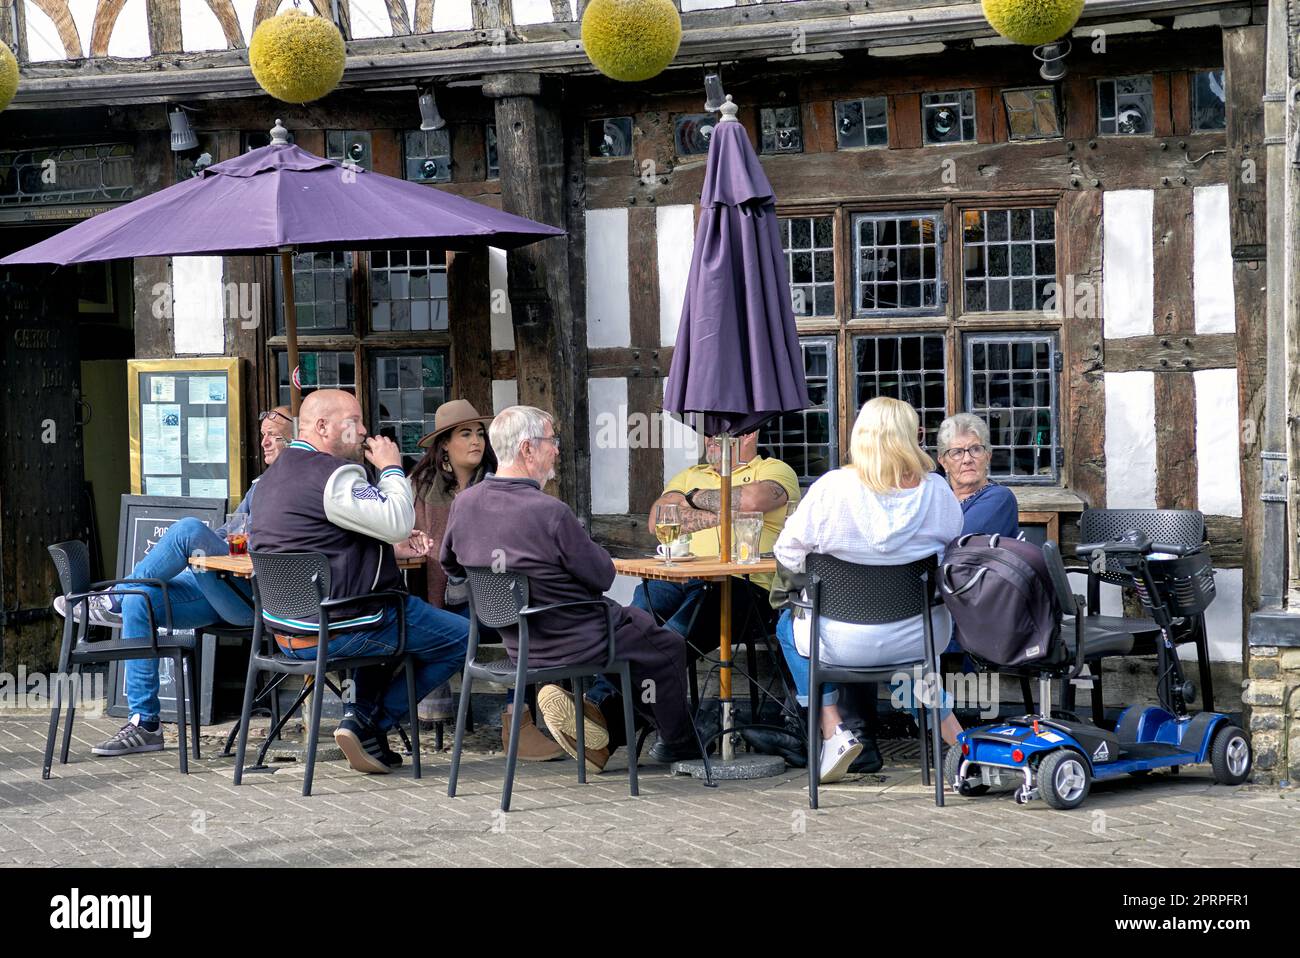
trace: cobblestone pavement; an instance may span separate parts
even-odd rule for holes
[[[1296,865],[1300,858],[1300,790],[1217,787],[1206,770],[1098,785],[1084,806],[1073,812],[1054,812],[1039,801],[1020,808],[1007,790],[979,799],[950,798],[945,808],[937,809],[914,764],[822,789],[822,809],[809,811],[802,773],[706,788],[695,779],[671,776],[665,767],[642,764],[640,798],[629,798],[621,750],[604,774],[579,787],[572,761],[520,765],[510,814],[497,811],[504,763],[500,755],[466,755],[457,799],[446,797],[449,754],[426,752],[421,782],[404,775],[359,775],[338,760],[318,763],[312,797],[301,797],[301,767],[288,762],[273,774],[247,775],[241,788],[232,784],[233,758],[217,758],[217,739],[204,735],[204,756],[185,777],[178,770],[173,727],[164,752],[97,760],[89,748],[116,730],[114,720],[77,721],[68,766],[55,765],[51,780],[42,781],[40,765],[46,724],[37,716],[0,719],[0,864],[97,866],[198,865],[407,865],[794,866],[835,865],[1168,866]]]

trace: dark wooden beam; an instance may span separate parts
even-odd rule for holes
[[[1156,504],[1158,508],[1193,510],[1197,508],[1198,492],[1198,465],[1196,453],[1196,428],[1194,380],[1191,373],[1178,372],[1155,377],[1155,411],[1157,463]]]
[[[484,415],[492,410],[491,300],[487,251],[477,251],[470,253],[454,253],[448,255],[448,297],[449,329],[452,341],[452,360],[453,380],[451,396],[468,400]]]
[[[1193,293],[1193,196],[1191,188],[1156,190],[1154,197],[1153,223],[1154,281],[1153,299],[1155,308],[1154,329],[1158,335],[1191,334],[1195,332]]]
[[[1237,338],[1234,333],[1219,334],[1162,335],[1106,339],[1104,345],[1104,371],[1109,372],[1150,371],[1161,373],[1187,372],[1202,369],[1235,367],[1237,363]]]
[[[1106,503],[1104,428],[1105,416],[1105,393],[1102,365],[1102,322],[1100,295],[1091,314],[1072,318],[1063,324],[1062,337],[1065,362],[1065,392],[1061,399],[1066,421],[1064,436],[1069,487],[1096,507]],[[1068,193],[1062,199],[1059,214],[1064,225],[1060,276],[1073,278],[1076,285],[1083,283],[1099,290],[1102,277],[1102,254],[1101,231],[1096,228],[1102,214],[1102,193],[1095,191]]]
[[[648,347],[641,346],[600,348],[588,350],[588,369],[591,376],[598,378],[645,378],[661,378],[666,376],[670,367],[674,347],[652,345]]]
[[[630,303],[630,333],[633,346],[656,351],[660,340],[659,317],[659,290],[656,211],[654,207],[636,207],[628,211],[628,284],[632,293]],[[663,489],[663,456],[657,437],[647,437],[651,441],[633,446],[629,451],[629,509],[634,512],[647,511]],[[656,375],[628,378],[628,413],[639,413],[648,417],[662,408],[662,380]]]

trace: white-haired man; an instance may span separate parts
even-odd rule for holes
[[[553,477],[560,444],[551,415],[532,406],[513,406],[496,415],[488,435],[498,458],[498,471],[458,495],[452,503],[440,559],[448,575],[463,579],[466,566],[503,567],[529,577],[531,605],[539,606],[598,598],[614,583],[615,570],[609,554],[592,540],[568,506],[543,492],[542,485]],[[616,655],[630,662],[633,682],[641,689],[653,688],[650,707],[660,738],[649,754],[653,760],[666,762],[700,755],[687,707],[685,684],[685,645],[681,635],[656,625],[649,612],[614,605]],[[592,607],[560,609],[538,615],[530,623],[529,665],[539,667],[602,661],[606,649],[605,619]],[[566,700],[564,709],[544,709],[549,729],[563,749],[576,758],[576,711],[572,697],[554,685],[540,691],[539,702]],[[608,759],[609,734],[596,707],[587,704],[585,738],[589,767],[598,772]],[[501,629],[506,649],[512,660],[517,650],[517,630]]]

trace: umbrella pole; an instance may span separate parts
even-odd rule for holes
[[[722,581],[720,591],[720,652],[721,666],[719,671],[721,719],[723,729],[729,729],[732,724],[733,705],[732,701],[731,646],[731,577],[727,576]],[[732,442],[729,434],[723,434],[721,446],[720,546],[719,560],[728,564],[731,560],[732,532],[731,485],[732,463],[731,448]],[[722,735],[721,748],[722,760],[728,762],[735,759],[731,733]]]
[[[290,381],[290,405],[291,415],[296,421],[301,403],[301,391],[296,381],[295,373],[298,367],[298,350],[296,328],[296,310],[292,260],[294,255],[291,250],[281,250],[280,255],[287,348],[287,363]]]

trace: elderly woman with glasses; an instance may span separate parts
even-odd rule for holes
[[[998,534],[1014,537],[1019,534],[1017,499],[1008,488],[992,483],[988,476],[991,458],[989,427],[981,417],[968,413],[958,413],[943,420],[938,431],[937,443],[939,459],[951,488],[959,501],[963,515],[963,534]]]

